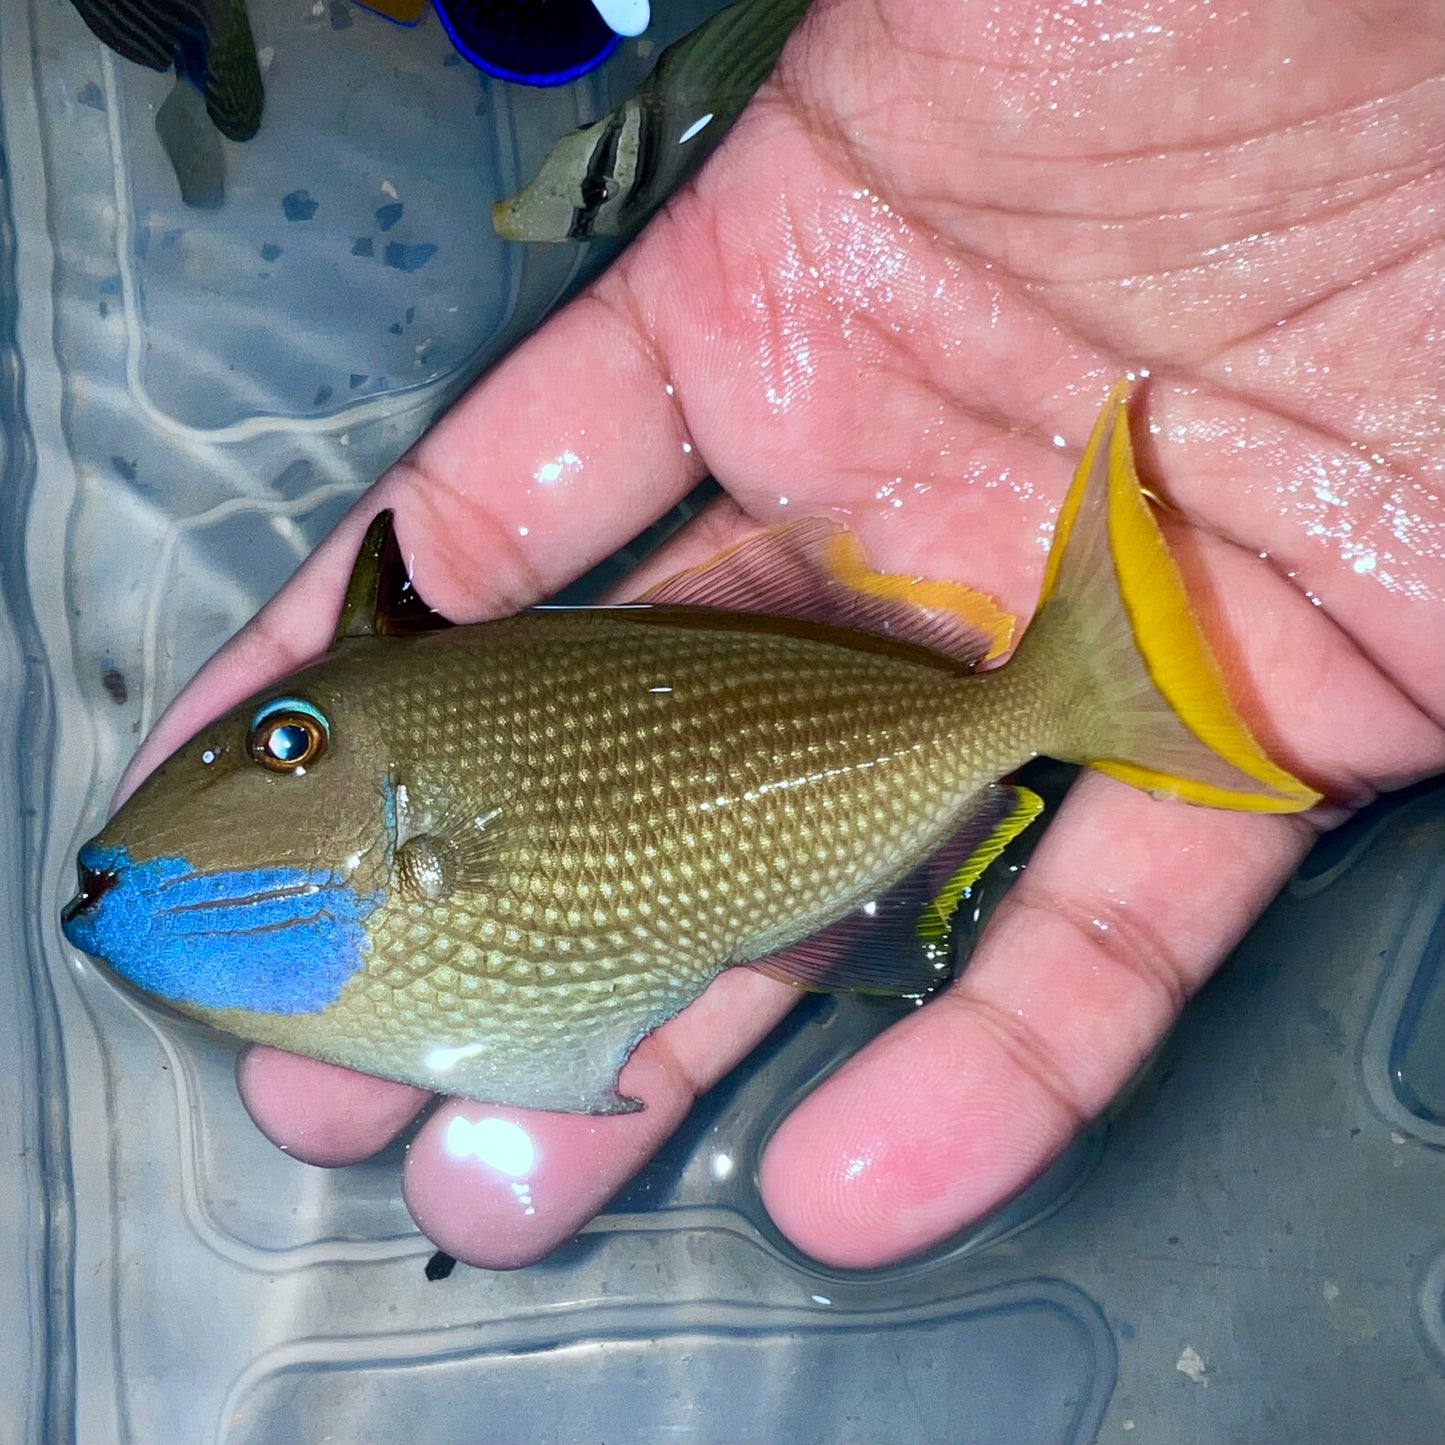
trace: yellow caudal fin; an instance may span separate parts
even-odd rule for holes
[[[1084,763],[1150,792],[1211,806],[1258,812],[1291,812],[1309,808],[1320,796],[1272,761],[1249,732],[1229,697],[1222,674],[1190,609],[1183,582],[1137,479],[1129,433],[1125,382],[1112,390],[1084,452],[1056,526],[1039,610],[1009,667],[1034,673],[1047,691],[1059,736],[1046,739],[1040,749],[1067,760]]]

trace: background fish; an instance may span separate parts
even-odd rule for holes
[[[178,77],[189,81],[204,95],[207,111],[219,132],[238,143],[252,138],[259,127],[264,100],[257,55],[244,0],[73,0],[75,7],[95,36],[125,58],[161,72],[174,65]]]
[[[1038,799],[1001,778],[1038,753],[1088,763],[1157,793],[1244,810],[1297,811],[1318,796],[1269,760],[1235,714],[1134,474],[1122,388],[1109,399],[1060,515],[1038,615],[1005,665],[977,670],[1008,647],[1013,621],[976,592],[868,571],[850,537],[817,520],[766,534],[653,590],[648,607],[534,611],[500,621],[450,629],[408,588],[386,514],[376,521],[358,560],[330,654],[218,720],[162,765],[79,856],[80,892],[63,913],[66,936],[158,999],[236,1034],[359,1069],[481,1099],[550,1109],[607,1112],[636,1106],[616,1093],[617,1072],[635,1043],[730,965],[750,963],[798,984],[924,994],[940,980],[952,911],[964,889],[1038,810]],[[726,610],[744,603],[787,617]]]
[[[737,0],[665,50],[636,94],[602,119],[562,137],[547,156],[537,176],[518,193],[495,203],[492,213],[494,230],[505,239],[536,241],[582,241],[598,236],[628,236],[637,229],[697,170],[774,67],[780,51],[806,9],[808,0]]]

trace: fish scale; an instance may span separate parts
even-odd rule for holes
[[[494,1078],[514,1079],[542,1056],[538,1037],[568,1033],[574,1061],[551,1105],[600,1107],[611,1098],[617,1066],[636,1039],[729,963],[757,957],[841,915],[889,884],[958,823],[972,792],[1015,761],[960,742],[989,734],[961,703],[973,685],[962,667],[903,646],[876,651],[839,646],[835,637],[645,622],[638,613],[600,611],[528,614],[477,630],[437,633],[405,644],[353,643],[329,666],[337,695],[381,718],[390,769],[424,835],[442,818],[499,811],[480,869],[441,899],[421,899],[398,887],[366,923],[370,952],[331,1010],[338,1031],[363,1033],[398,1060],[437,1050],[473,1051],[452,1066],[457,1088],[489,1096]],[[478,1038],[477,999],[486,999],[485,1038]]]

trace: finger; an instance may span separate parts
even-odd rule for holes
[[[449,1100],[429,1119],[408,1153],[405,1188],[408,1203],[426,1235],[459,1260],[490,1268],[511,1268],[538,1260],[575,1232],[639,1169],[685,1116],[694,1099],[746,1056],[796,1001],[796,991],[746,969],[720,977],[694,1005],[641,1042],[621,1074],[619,1089],[645,1104],[640,1113],[605,1117],[561,1114]],[[242,1052],[237,1065],[238,1087],[249,1114],[267,1138],[295,1158],[327,1168],[359,1162],[387,1145],[435,1097],[426,1091],[257,1045]]]
[[[534,1263],[576,1233],[634,1175],[685,1116],[696,1096],[723,1076],[760,1041],[797,998],[797,991],[744,968],[725,973],[682,1013],[643,1040],[621,1072],[620,1092],[643,1101],[641,1112],[609,1116],[548,1113],[450,1100],[428,1119],[408,1151],[404,1182],[405,1199],[422,1231],[446,1252],[468,1263],[497,1270]]]
[[[1444,591],[1445,515],[1442,511],[1438,427],[1426,449],[1428,460],[1384,457],[1318,402],[1300,397],[1298,410],[1268,410],[1201,387],[1150,385],[1148,410],[1151,432],[1141,438],[1150,481],[1207,528],[1229,538],[1284,577],[1357,645],[1438,726],[1445,697],[1445,647],[1441,647]]]
[[[1183,1005],[1267,902],[1304,852],[1314,832],[1296,818],[1249,818],[1157,802],[1095,774],[1083,777],[1043,839],[1022,879],[1000,906],[962,978],[951,990],[877,1039],[804,1101],[777,1130],[760,1161],[760,1187],[777,1226],[803,1251],[833,1265],[858,1268],[893,1262],[936,1243],[1013,1195],[1059,1152],[1081,1123],[1101,1111],[1165,1033]]]
[[[593,293],[562,311],[461,400],[361,499],[254,620],[213,657],[161,717],[124,776],[122,796],[203,724],[276,678],[288,675],[321,654],[330,642],[345,582],[366,527],[379,509],[394,508],[398,539],[420,595],[456,622],[508,614],[536,602],[609,555],[676,503],[703,475],[661,360],[626,306]]]
[[[377,1078],[265,1046],[251,1046],[242,1051],[236,1062],[237,1087],[252,1121],[272,1143],[299,1160],[324,1168],[356,1163],[381,1149],[434,1099],[429,1091]]]

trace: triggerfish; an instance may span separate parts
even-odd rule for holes
[[[637,1042],[730,966],[749,965],[802,986],[924,996],[947,978],[950,916],[963,893],[1041,805],[1007,776],[1039,753],[1090,765],[1157,795],[1241,811],[1296,812],[1319,796],[1267,757],[1235,711],[1134,470],[1123,386],[1109,396],[1059,517],[1037,612],[1005,663],[1014,622],[982,593],[870,570],[850,534],[820,518],[765,532],[651,590],[640,605],[536,611],[452,628],[411,590],[387,513],[377,518],[358,557],[329,653],[210,724],[162,764],[79,855],[79,891],[62,916],[66,937],[160,1001],[242,1037],[432,1089],[510,1105],[607,1114],[638,1106],[617,1092],[618,1071]]]

